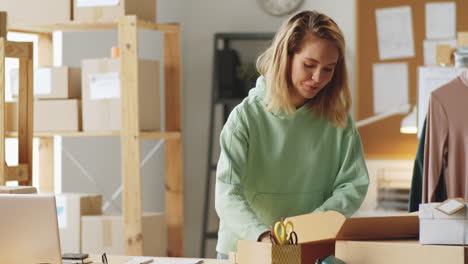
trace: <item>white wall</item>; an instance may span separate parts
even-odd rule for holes
[[[275,32],[285,18],[272,17],[263,12],[254,0],[200,0],[196,1],[178,0],[157,0],[158,22],[169,22],[173,21],[182,23],[183,101],[183,126],[185,194],[185,255],[191,257],[199,256],[202,221],[202,212],[205,187],[206,163],[208,141],[209,107],[212,83],[213,39],[215,32]],[[74,162],[63,155],[63,190],[90,191],[101,191],[108,198],[120,182],[120,159],[118,138],[104,139],[100,138],[78,139],[63,139],[64,149],[78,156],[88,172],[96,178],[99,188],[89,187],[89,181],[82,169],[78,168]],[[117,44],[115,35],[108,33],[64,33],[63,38],[63,64],[78,65],[81,57],[103,57],[108,55],[109,46]],[[354,36],[355,14],[354,0],[305,0],[303,8],[316,9],[329,15],[341,26],[348,44],[348,62],[354,62],[355,40]],[[162,210],[164,206],[163,199],[164,152],[162,148],[147,164],[143,172],[143,177],[152,179],[150,191],[143,190],[144,194],[148,192],[153,194],[144,199],[144,209]],[[147,142],[142,144],[142,152],[148,153],[157,142]],[[154,37],[155,44],[151,44],[148,50],[159,50],[158,37]],[[354,67],[350,64],[350,76],[353,81]],[[148,54],[157,57],[159,54]]]

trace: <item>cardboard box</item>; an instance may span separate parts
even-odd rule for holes
[[[86,251],[82,251],[81,242],[81,233],[82,229],[81,222],[81,216],[94,215],[102,215],[102,195],[92,194],[64,193],[56,195],[57,211],[61,247],[62,253],[80,253]]]
[[[84,0],[74,0],[74,20],[79,21],[93,22],[98,21],[100,22],[105,21],[117,21],[121,16],[128,15],[137,15],[138,18],[143,20],[155,22],[156,20],[156,0]]]
[[[34,69],[34,94],[35,98],[44,99],[81,99],[81,69],[64,66],[60,67],[43,67]],[[18,70],[17,68],[10,71],[11,81],[11,92],[14,97],[18,97]]]
[[[90,254],[101,254],[105,252],[109,255],[125,255],[124,221],[122,216],[117,216],[104,215],[100,216],[85,216],[81,218],[82,224],[82,251]],[[143,256],[167,256],[167,235],[165,218],[165,214],[149,213],[145,213],[142,217],[143,251]]]
[[[82,77],[83,131],[117,131],[121,129],[121,119],[120,64],[120,59],[105,58],[105,59],[82,60]],[[139,112],[140,130],[149,131],[156,131],[160,130],[160,70],[159,61],[139,60],[139,75],[138,79],[139,83]]]
[[[5,194],[33,194],[37,193],[37,189],[35,187],[29,186],[0,186],[0,193]]]
[[[407,241],[337,241],[336,248],[336,257],[348,264],[413,264],[417,263],[432,264],[448,263],[453,264],[461,264],[468,263],[468,248],[461,246],[438,246],[420,245],[417,240],[409,240]]]
[[[61,23],[71,21],[72,15],[72,0],[42,0],[38,1],[30,0],[2,0],[0,3],[0,10],[7,12],[8,25],[19,25],[46,24]],[[47,8],[47,12],[41,11]]]
[[[468,244],[468,222],[467,205],[461,210],[453,214],[448,215],[436,209],[436,207],[441,203],[431,203],[427,204],[420,204],[419,209],[420,231],[420,244],[435,244],[458,245]]]
[[[42,100],[34,101],[34,122],[33,127],[34,131],[51,131],[60,132],[81,131],[81,100],[70,99],[72,100]],[[18,129],[18,102],[7,102],[6,107],[6,121],[5,123],[6,131],[11,132],[16,132]]]
[[[322,259],[327,256],[335,253],[335,242],[338,240],[361,240],[384,239],[417,238],[418,234],[418,219],[417,215],[403,216],[378,217],[346,218],[338,212],[331,211],[327,212],[320,212],[287,218],[293,222],[295,231],[298,236],[298,241],[301,246],[301,256],[303,264],[314,264],[317,259]],[[250,252],[255,252],[252,248],[256,245],[260,248],[262,243],[254,242],[238,241],[238,251],[236,255],[239,264],[268,263],[270,262],[263,262],[249,261],[253,257]],[[243,251],[242,243],[253,243],[249,245],[250,251]],[[261,259],[269,259],[265,257]]]
[[[72,99],[70,100],[40,100],[34,102],[34,131],[81,131],[81,104],[80,100]]]

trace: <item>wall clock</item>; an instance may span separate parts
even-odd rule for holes
[[[268,13],[269,14],[275,16],[281,16],[292,13],[292,12],[296,10],[303,4],[304,0],[258,0],[258,2],[262,9]]]

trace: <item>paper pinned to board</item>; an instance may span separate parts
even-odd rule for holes
[[[76,6],[80,8],[85,7],[93,7],[112,6],[117,6],[120,2],[120,0],[76,0]]]
[[[456,6],[455,2],[437,2],[433,3],[426,3],[426,14],[425,18],[426,32],[426,39],[449,39],[456,38]]]
[[[448,45],[454,47],[458,46],[457,45],[457,40],[455,39],[445,39],[441,40],[424,40],[423,44],[424,48],[424,65],[427,66],[436,66],[436,46],[439,45]]]
[[[401,6],[403,7],[386,8],[376,9],[376,19],[379,55],[381,60],[402,58],[415,57],[414,44],[413,25],[412,21],[411,6]]]
[[[109,72],[105,73],[89,74],[90,92],[90,100],[115,99],[120,98],[120,76],[119,72]]]
[[[408,104],[408,63],[378,63],[373,65],[373,91],[374,113],[384,113],[400,105]]]
[[[431,93],[436,89],[449,82],[454,79],[467,69],[466,68],[444,67],[419,67],[419,74],[418,81],[419,79],[418,96],[418,127],[422,127],[427,114],[428,106]],[[418,129],[418,137],[420,137],[422,129]]]

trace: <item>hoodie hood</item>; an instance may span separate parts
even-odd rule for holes
[[[261,77],[258,77],[256,82],[256,86],[249,91],[248,95],[249,97],[253,97],[259,99],[260,101],[264,99],[266,95],[266,81],[264,77],[263,76],[259,76]]]
[[[260,76],[257,80],[256,82],[256,86],[249,91],[248,97],[253,99],[253,100],[261,102],[263,106],[264,104],[263,100],[265,99],[266,95],[266,80],[264,76]],[[297,110],[295,114],[289,115],[282,110],[280,110],[280,112],[275,114],[276,116],[286,118],[292,118],[296,115],[300,113],[307,113],[309,108],[310,107],[306,104],[298,109]]]

